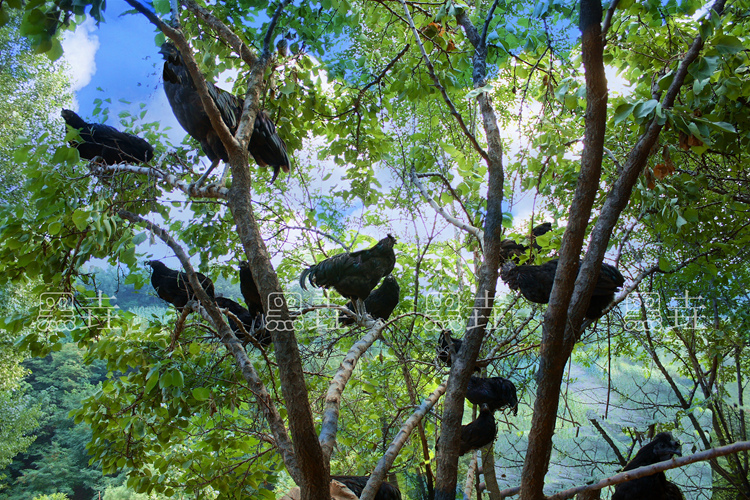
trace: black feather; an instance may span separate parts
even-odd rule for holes
[[[341,482],[358,497],[360,497],[370,476],[350,476],[332,475],[331,479]],[[383,481],[381,484],[377,492],[374,497],[374,500],[401,500],[401,492],[397,487],[388,482]]]
[[[179,50],[172,44],[167,42],[162,45],[160,52],[165,60],[163,71],[164,87],[170,105],[178,121],[188,134],[198,141],[207,157],[213,162],[220,160],[229,161],[227,152],[218,134],[214,129],[200,99],[195,85],[184,63]],[[290,171],[290,163],[284,142],[277,134],[273,122],[261,109],[256,115],[253,132],[248,148],[253,157],[260,166],[269,166],[274,169],[273,180],[277,177],[279,170]],[[236,132],[242,112],[244,100],[215,86],[212,82],[206,81],[209,93],[219,109],[222,118],[232,134]]]
[[[516,386],[509,380],[501,377],[483,378],[472,376],[469,381],[465,398],[472,403],[478,405],[486,404],[492,412],[507,408],[513,409],[513,414],[517,415],[517,407],[518,403]]]
[[[240,280],[240,290],[250,313],[255,316],[264,313],[263,302],[253,278],[247,261],[241,261],[240,264],[239,276]]]
[[[529,247],[510,239],[503,239],[500,244],[500,253],[501,263],[510,259],[517,263],[519,262],[519,257],[527,251]],[[552,229],[552,225],[549,221],[533,228],[531,232],[531,246],[537,251],[541,250],[541,247],[535,242],[536,238],[548,232]]]
[[[237,317],[242,323],[242,325],[246,332],[251,335],[255,332],[255,338],[262,347],[267,347],[271,342],[271,336],[265,328],[263,328],[260,314],[253,314],[236,302],[230,299],[223,297],[217,297],[215,300],[218,306],[226,309]],[[245,337],[235,320],[227,314],[225,314],[233,331],[238,338],[244,343],[248,342],[250,339]]]
[[[336,255],[308,268],[301,274],[299,282],[302,289],[306,290],[305,279],[313,286],[325,288],[334,288],[340,295],[353,301],[359,299],[363,301],[367,298],[383,277],[391,273],[395,265],[395,254],[393,248],[396,240],[393,236],[389,235],[382,239],[372,248],[351,253],[344,253]]]
[[[88,123],[71,110],[63,109],[61,114],[67,125],[79,131],[80,141],[72,140],[71,145],[77,149],[81,158],[90,159],[100,157],[106,165],[113,165],[119,163],[133,163],[137,164],[152,160],[154,153],[154,148],[146,141],[136,136],[122,132],[110,126],[96,123]]]
[[[460,444],[459,455],[463,455],[471,450],[483,448],[493,442],[496,436],[497,430],[493,413],[487,405],[483,405],[476,420],[466,425],[462,426],[461,433],[461,440]]]
[[[449,344],[445,337],[448,336],[453,346],[454,351],[458,354],[462,346],[462,339],[458,339],[451,336],[452,332],[451,330],[444,330],[440,333],[438,345],[438,358],[445,366],[452,367],[452,359]],[[475,366],[473,371],[477,372],[481,371],[480,367]]]
[[[680,500],[685,498],[677,486],[667,480],[664,471],[658,473],[629,481],[616,485],[612,500]],[[673,455],[681,455],[681,444],[668,432],[663,432],[656,435],[652,441],[641,448],[633,459],[622,470],[627,471],[671,459]]]
[[[528,265],[516,266],[510,262],[505,264],[501,270],[501,278],[513,290],[520,290],[521,294],[529,301],[542,304],[548,303],[554,282],[558,259],[554,259],[540,266]],[[606,263],[602,263],[598,280],[595,286],[590,304],[586,312],[586,318],[597,319],[603,315],[603,310],[614,301],[614,294],[624,283],[624,279],[618,269]]]
[[[381,284],[377,289],[373,290],[364,302],[366,310],[375,320],[380,319],[387,321],[399,302],[400,287],[394,276],[390,275],[384,278]],[[350,325],[354,323],[354,319],[344,313],[339,313],[339,323],[342,325]],[[355,310],[353,302],[347,302],[346,307],[355,312]]]
[[[157,260],[153,260],[146,263],[152,267],[151,283],[160,298],[174,305],[177,309],[181,311],[187,303],[194,295],[193,289],[189,283],[187,274],[169,268],[161,262]],[[211,280],[201,273],[196,273],[198,280],[210,298],[214,299],[214,286]]]

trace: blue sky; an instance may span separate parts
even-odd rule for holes
[[[146,103],[148,111],[144,121],[161,121],[164,126],[170,125],[180,134],[172,139],[179,141],[183,133],[168,105],[161,83],[162,59],[154,42],[155,28],[141,15],[121,15],[128,9],[126,4],[118,2],[109,6],[105,14],[105,21],[97,27],[90,18],[64,41],[65,58],[70,68],[70,73],[76,97],[74,106],[85,119],[91,119],[95,99],[111,99],[110,116],[114,118],[118,112],[126,109],[134,113],[139,111],[139,103]],[[119,125],[111,118],[107,123],[115,126]],[[130,104],[118,102],[126,99]]]

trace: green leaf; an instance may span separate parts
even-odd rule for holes
[[[617,125],[628,117],[632,112],[635,107],[635,105],[631,103],[622,104],[616,108],[614,116],[614,124]]]
[[[81,231],[85,230],[88,226],[88,219],[90,214],[88,211],[76,209],[72,214],[72,218],[73,222],[78,230]]]
[[[745,46],[740,39],[734,36],[726,35],[717,35],[712,41],[713,47],[721,54],[735,54],[745,50]]]
[[[199,401],[205,401],[210,398],[211,392],[208,388],[201,387],[197,387],[192,390],[193,397]]]
[[[658,104],[659,104],[657,100],[651,99],[650,100],[639,102],[635,107],[633,111],[635,118],[641,120],[646,118],[650,116],[654,111]]]
[[[720,62],[718,57],[714,56],[708,56],[706,57],[698,57],[688,68],[688,72],[695,78],[699,80],[710,78],[716,70]]]

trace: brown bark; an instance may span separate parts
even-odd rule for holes
[[[544,479],[548,469],[551,450],[551,441],[556,422],[561,380],[569,354],[564,349],[567,324],[576,332],[580,328],[583,318],[583,300],[588,301],[598,274],[598,268],[594,270],[590,286],[580,282],[585,275],[582,269],[577,284],[578,263],[584,237],[599,184],[606,120],[607,88],[603,64],[603,45],[601,35],[602,6],[600,0],[584,0],[581,4],[582,53],[587,89],[586,127],[579,179],[570,213],[569,222],[563,239],[557,271],[544,323],[539,366],[537,377],[538,385],[526,458],[522,474],[521,500],[537,500],[543,498]],[[578,294],[573,300],[571,310],[572,314],[568,315],[575,284]]]
[[[608,195],[592,234],[588,251],[582,263],[578,278],[575,280],[575,267],[582,244],[583,233],[590,214],[590,206],[586,209],[586,198],[594,196],[598,185],[598,174],[593,179],[591,170],[601,169],[604,126],[606,118],[606,102],[599,86],[604,77],[601,59],[603,47],[600,31],[601,5],[600,1],[586,0],[581,5],[581,28],[583,35],[583,59],[586,72],[587,93],[586,136],[582,158],[581,174],[562,247],[560,261],[545,320],[538,378],[539,382],[526,459],[522,475],[521,500],[537,500],[543,498],[542,488],[548,467],[563,370],[579,332],[584,310],[590,299],[591,289],[596,280],[614,225],[629,199],[634,185],[662,128],[656,120],[652,121],[633,149]],[[703,45],[702,39],[698,35],[679,65],[674,78],[662,101],[662,107],[668,108],[672,106],[687,73],[687,68],[697,57]],[[724,0],[718,0],[712,9],[720,16],[724,7]]]
[[[502,160],[503,152],[495,112],[488,94],[482,93],[477,97],[489,148],[484,156],[488,166],[487,212],[484,231],[484,260],[479,272],[474,305],[467,326],[462,349],[452,365],[445,398],[440,440],[440,448],[437,452],[436,491],[436,500],[454,500],[457,481],[460,435],[466,389],[486,331],[486,326],[494,304],[500,261],[500,243],[502,239],[502,209],[504,174]],[[489,22],[485,23],[484,31],[480,37],[467,15],[463,14],[456,18],[475,47],[473,80],[475,89],[485,84],[487,48],[486,37]],[[491,19],[497,5],[495,1],[487,16],[487,20]]]

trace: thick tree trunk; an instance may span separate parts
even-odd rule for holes
[[[555,428],[562,376],[571,351],[566,346],[566,328],[577,332],[583,320],[583,307],[590,299],[593,283],[577,295],[569,310],[578,272],[579,256],[600,180],[607,107],[607,88],[603,64],[603,44],[601,33],[602,6],[600,0],[583,0],[581,4],[582,55],[587,87],[586,127],[579,179],[560,253],[560,258],[552,292],[544,323],[539,368],[537,374],[538,385],[526,458],[522,474],[521,500],[543,500],[544,479],[548,470],[552,438]],[[592,278],[595,283],[599,269],[595,269]]]

